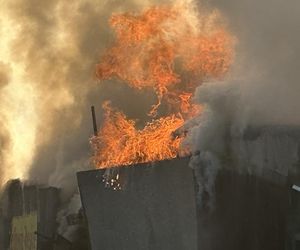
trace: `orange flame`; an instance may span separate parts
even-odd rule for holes
[[[149,122],[142,130],[137,130],[135,127],[135,121],[127,119],[124,114],[111,108],[107,102],[103,106],[105,114],[104,124],[98,136],[94,137],[92,141],[93,148],[95,153],[94,160],[99,167],[108,167],[120,165],[128,165],[140,162],[146,162],[166,159],[167,158],[173,158],[177,156],[179,146],[183,138],[172,138],[171,134],[179,127],[183,125],[184,120],[180,117],[172,115]]]
[[[192,95],[196,87],[202,82],[211,78],[221,78],[228,72],[233,56],[233,38],[226,30],[215,22],[211,23],[211,17],[215,12],[201,18],[186,6],[173,4],[173,6],[158,6],[149,8],[139,15],[134,13],[116,14],[111,17],[110,23],[116,34],[115,44],[103,54],[101,61],[97,66],[96,75],[101,80],[110,79],[114,77],[120,79],[137,89],[151,89],[155,91],[158,101],[149,112],[149,116],[158,117],[160,105],[165,104],[169,107],[170,115],[152,120],[141,130],[136,130],[134,120],[128,120],[124,114],[111,108],[106,102],[104,106],[105,114],[104,124],[98,135],[91,140],[94,153],[93,162],[99,168],[110,167],[118,165],[126,165],[143,162],[153,161],[176,157],[179,152],[180,144],[183,138],[173,138],[171,133],[184,124],[184,120],[193,117],[202,109],[191,103]],[[192,23],[191,16],[196,17]]]

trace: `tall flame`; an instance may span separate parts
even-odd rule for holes
[[[148,114],[153,119],[141,130],[136,129],[135,122],[126,118],[125,114],[111,108],[106,103],[104,107],[105,115],[104,123],[98,135],[91,140],[94,152],[93,162],[99,168],[108,167],[173,158],[178,155],[182,138],[173,137],[172,133],[184,124],[185,120],[200,112],[201,108],[191,103],[192,95],[196,87],[204,81],[213,78],[221,78],[227,73],[233,58],[233,38],[220,23],[220,14],[215,11],[200,15],[195,8],[181,4],[155,6],[145,10],[141,14],[134,13],[114,14],[110,20],[110,25],[115,31],[115,42],[103,55],[100,62],[97,66],[96,75],[101,80],[117,78],[129,84],[132,88],[153,90],[156,94],[158,99],[157,104],[153,105]],[[162,103],[168,107],[169,112],[168,116],[158,118],[159,108]]]

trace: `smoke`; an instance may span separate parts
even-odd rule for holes
[[[109,81],[99,86],[94,76],[95,66],[104,50],[113,39],[113,35],[109,29],[108,20],[112,13],[140,9],[151,3],[147,1],[106,1],[78,0],[71,3],[61,0],[42,1],[32,0],[14,0],[1,3],[0,14],[0,54],[1,58],[0,69],[0,115],[1,119],[0,128],[0,157],[1,185],[12,178],[20,178],[27,179],[36,183],[64,187],[63,197],[70,197],[76,188],[76,171],[89,167],[90,150],[88,138],[92,135],[92,128],[90,114],[90,106],[94,104],[99,112],[103,100],[109,95],[116,106],[126,106],[128,110],[128,115],[135,117],[140,115],[140,110],[133,100],[139,101],[141,106],[149,106],[155,97],[148,94],[139,97],[129,88],[116,82],[112,88]]]
[[[10,81],[11,69],[9,66],[4,63],[3,64],[0,60],[0,89],[1,89],[7,85]]]
[[[190,162],[191,167],[197,166],[194,171],[198,189],[197,192],[197,199],[198,207],[206,208],[212,211],[214,207],[215,203],[215,181],[220,165],[218,158],[209,151],[205,151],[200,153],[192,156]]]
[[[228,147],[228,135],[235,112],[237,112],[236,103],[239,99],[238,94],[235,88],[235,83],[231,84],[222,82],[212,82],[208,83],[205,83],[196,89],[195,100],[203,105],[203,112],[197,117],[189,121],[185,124],[186,130],[189,131],[187,137],[182,146],[190,148],[192,152],[192,156],[189,164],[194,170],[198,188],[197,200],[201,208],[202,207],[213,211],[215,198],[214,191],[214,186],[218,171],[221,166],[221,159],[227,153]]]
[[[74,215],[78,215],[79,211],[81,208],[81,204],[80,195],[78,194],[74,194],[69,203],[67,207],[61,210],[57,215],[57,221],[59,224],[58,230],[57,230],[59,234],[63,236],[63,237],[71,242],[73,242],[74,238],[79,227],[78,223],[74,225],[69,225],[67,220],[67,216]]]
[[[113,12],[136,10],[161,1],[107,1],[77,0],[71,4],[62,0],[41,1],[33,0],[13,0],[1,3],[0,14],[0,54],[1,58],[0,69],[0,157],[1,185],[11,178],[25,178],[39,183],[67,187],[64,194],[67,198],[74,192],[76,184],[75,171],[89,167],[89,154],[90,150],[88,139],[92,132],[89,105],[95,105],[100,111],[100,103],[109,96],[116,107],[120,106],[129,117],[144,117],[141,106],[150,107],[156,97],[150,94],[138,95],[127,87],[115,81],[113,87],[109,83],[98,85],[93,77],[95,66],[104,50],[114,39],[107,22]],[[226,133],[241,133],[247,126],[264,125],[298,125],[300,121],[298,113],[300,105],[298,75],[300,44],[298,30],[300,3],[283,3],[279,0],[267,1],[212,0],[200,3],[208,8],[218,8],[227,18],[228,26],[238,39],[235,64],[231,73],[224,82],[203,84],[195,93],[195,101],[206,105],[203,116],[193,120],[195,127],[190,131],[187,143],[192,145],[193,152],[203,151],[218,155],[226,150]]]
[[[289,1],[284,4],[280,1],[275,0],[271,3],[266,1],[242,1],[231,0],[227,1],[219,0],[211,0],[210,5],[218,8],[227,18],[228,25],[233,34],[237,37],[238,41],[236,48],[236,57],[231,73],[218,88],[215,84],[209,84],[206,86],[200,86],[195,95],[195,101],[199,103],[205,103],[210,111],[219,115],[221,110],[221,120],[230,119],[230,126],[235,129],[243,129],[248,126],[269,125],[300,125],[300,116],[297,114],[300,107],[300,99],[299,97],[300,89],[298,69],[300,64],[299,59],[300,52],[299,47],[299,43],[300,35],[296,32],[300,18],[298,14],[300,7],[299,3]],[[224,101],[220,101],[218,106],[215,100],[220,98],[221,94]],[[223,95],[225,87],[232,90]],[[223,106],[225,102],[231,104]]]
[[[188,122],[186,126],[190,129],[185,144],[190,146],[196,157],[201,157],[198,152],[209,152],[220,159],[229,154],[231,138],[240,138],[236,141],[243,140],[243,134],[247,128],[268,126],[273,127],[283,127],[300,126],[299,110],[300,106],[299,62],[300,54],[299,46],[300,34],[296,31],[300,18],[299,13],[300,3],[289,1],[284,3],[278,0],[266,1],[211,0],[206,5],[218,8],[227,18],[228,26],[232,33],[237,37],[236,54],[235,62],[229,75],[221,82],[208,82],[197,88],[194,98],[195,102],[204,104],[204,111],[202,115]],[[248,162],[254,169],[245,171],[260,174],[272,163],[272,167],[277,172],[286,174],[288,166],[294,164],[298,159],[295,154],[297,147],[294,142],[275,138],[274,134],[270,133],[263,138],[258,139],[251,144],[243,143],[236,145],[231,145],[234,154],[238,155],[240,165],[244,165]],[[198,160],[191,160],[191,166],[195,168],[202,167]],[[210,184],[216,179],[216,167],[212,169]],[[287,158],[287,150],[283,150],[283,145],[287,145],[291,153]],[[282,166],[282,160],[277,159],[276,154],[284,158],[285,170]],[[269,163],[264,162],[267,158]],[[200,178],[204,179],[203,173]],[[241,160],[242,155],[245,159]]]
[[[9,142],[8,143],[7,132],[5,126],[1,118],[0,125],[0,165],[1,167],[4,163],[5,165],[5,159],[4,157],[5,153],[7,150]],[[10,79],[10,67],[5,64],[1,62],[0,63],[0,94],[2,97],[2,92],[4,87],[9,83]],[[0,181],[1,183],[3,178],[1,175],[0,177]]]
[[[240,79],[235,86],[239,88],[241,99],[239,103],[241,115],[247,111],[247,117],[243,117],[248,125],[300,125],[300,118],[297,114],[300,104],[299,94],[300,86],[298,78],[299,58],[299,41],[300,37],[298,32],[296,32],[300,18],[298,14],[300,9],[300,3],[292,1],[285,2],[284,5],[280,0],[268,1],[238,1],[232,0],[228,1],[216,0],[212,0],[211,4],[219,8],[228,18],[231,30],[238,38],[236,65],[232,77]]]

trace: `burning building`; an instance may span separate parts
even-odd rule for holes
[[[248,129],[242,137],[236,138],[228,138],[228,150],[226,155],[219,156],[218,160],[222,167],[214,174],[205,171],[212,171],[216,162],[201,152],[191,157],[140,164],[130,166],[83,172],[78,172],[78,180],[83,206],[87,217],[92,249],[199,249],[203,250],[220,249],[247,249],[251,250],[264,249],[297,249],[299,229],[297,225],[299,216],[297,210],[300,196],[291,186],[299,184],[300,144],[299,129],[289,128],[262,127],[254,129]],[[198,158],[198,167],[194,169],[189,168],[194,158]]]
[[[193,159],[188,157],[149,163],[137,164],[129,166],[79,172],[77,175],[83,210],[87,225],[86,229],[90,243],[86,242],[81,249],[172,249],[241,249],[297,249],[299,229],[298,225],[299,217],[298,207],[300,198],[298,193],[300,156],[299,152],[300,138],[299,129],[266,127],[248,130],[242,138],[231,138],[227,155],[219,156],[222,166],[213,177],[205,173],[205,169],[215,163],[212,158],[200,153],[191,157],[200,159],[199,164],[201,168],[193,169],[189,167]],[[59,205],[58,190],[54,188],[38,188],[34,186],[22,186],[19,181],[13,181],[8,186],[2,205],[1,226],[1,241],[14,249],[14,229],[21,225],[36,225],[32,234],[42,247],[25,249],[72,249],[69,243],[57,237],[51,238],[57,231],[56,215]],[[75,221],[79,217],[69,216],[69,221]],[[213,178],[213,186],[208,185],[209,178]],[[77,236],[79,240],[83,237],[83,231]],[[248,172],[240,170],[248,167]],[[238,155],[236,150],[242,150]],[[10,207],[5,209],[5,204]],[[8,232],[12,232],[9,238]]]
[[[0,63],[0,140],[0,185],[7,187],[2,193],[0,220],[0,249],[55,249],[176,249],[180,250],[243,249],[255,250],[297,249],[299,242],[299,145],[299,102],[298,65],[288,60],[299,50],[295,28],[289,29],[281,24],[297,23],[294,11],[298,9],[274,5],[276,18],[271,17],[269,4],[254,1],[214,0],[201,4],[194,0],[158,1],[122,1],[79,0],[70,5],[61,0],[44,2],[13,0],[0,9],[1,34],[7,34],[8,38],[0,40],[0,54],[5,63]],[[97,102],[102,108],[99,131],[94,118],[94,135],[90,138],[91,154],[88,147],[89,129],[86,108]],[[6,182],[17,177],[45,185],[27,185],[19,181]],[[95,77],[100,84],[96,85],[91,75],[96,63]],[[279,13],[291,13],[285,20]],[[210,7],[218,2],[219,10]],[[264,7],[267,13],[257,9]],[[12,33],[10,27],[17,27]],[[75,192],[78,187],[80,196]]]

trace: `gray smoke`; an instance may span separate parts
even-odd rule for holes
[[[283,2],[278,0],[266,1],[211,0],[207,5],[218,8],[227,18],[229,30],[237,37],[236,54],[235,62],[230,73],[223,82],[208,82],[199,87],[194,95],[195,102],[204,104],[204,113],[199,117],[194,119],[185,125],[191,127],[186,143],[190,145],[193,152],[209,152],[221,159],[228,153],[228,138],[237,138],[237,142],[243,139],[242,135],[247,128],[269,126],[273,127],[288,126],[300,126],[299,110],[300,106],[299,60],[300,56],[300,35],[298,25],[300,21],[300,3],[295,1],[287,1]],[[263,168],[268,167],[263,161],[270,160],[278,172],[283,173],[288,171],[282,169],[282,161],[275,155],[282,155],[285,151],[282,146],[286,144],[291,151],[290,156],[283,161],[292,165],[298,160],[294,153],[297,149],[293,142],[284,141],[280,148],[278,139],[271,140],[272,134],[254,142],[250,145],[246,143],[232,145],[233,152],[239,156],[238,162],[242,165],[249,161],[256,170],[245,170],[248,172],[261,173]],[[212,168],[212,178],[209,183],[214,182],[216,168]],[[201,164],[191,162],[193,168],[201,167]],[[249,157],[241,160],[242,155]],[[262,153],[257,152],[259,147]]]
[[[59,234],[69,241],[72,242],[74,241],[74,236],[75,236],[79,226],[77,224],[73,225],[69,225],[67,220],[67,216],[73,215],[77,215],[78,214],[80,209],[81,209],[81,204],[80,195],[78,194],[74,194],[66,208],[63,209],[58,212],[57,216],[57,220],[59,224],[58,230],[57,230]]]
[[[300,100],[299,96],[300,90],[299,77],[299,73],[300,38],[298,24],[300,20],[299,14],[300,8],[300,3],[295,1],[287,1],[283,2],[278,0],[266,1],[260,1],[212,0],[211,4],[219,8],[228,18],[229,24],[232,31],[238,38],[237,55],[234,72],[231,77],[239,79],[236,87],[240,92],[241,99],[239,103],[241,114],[247,112],[247,124],[252,125],[263,125],[267,124],[274,125],[300,125],[300,118],[297,114],[300,106]]]
[[[198,207],[207,208],[211,211],[213,210],[215,203],[215,181],[220,165],[218,158],[209,151],[205,151],[200,153],[192,156],[190,162],[190,167],[195,167],[194,171],[198,189],[197,192],[197,199]]]

